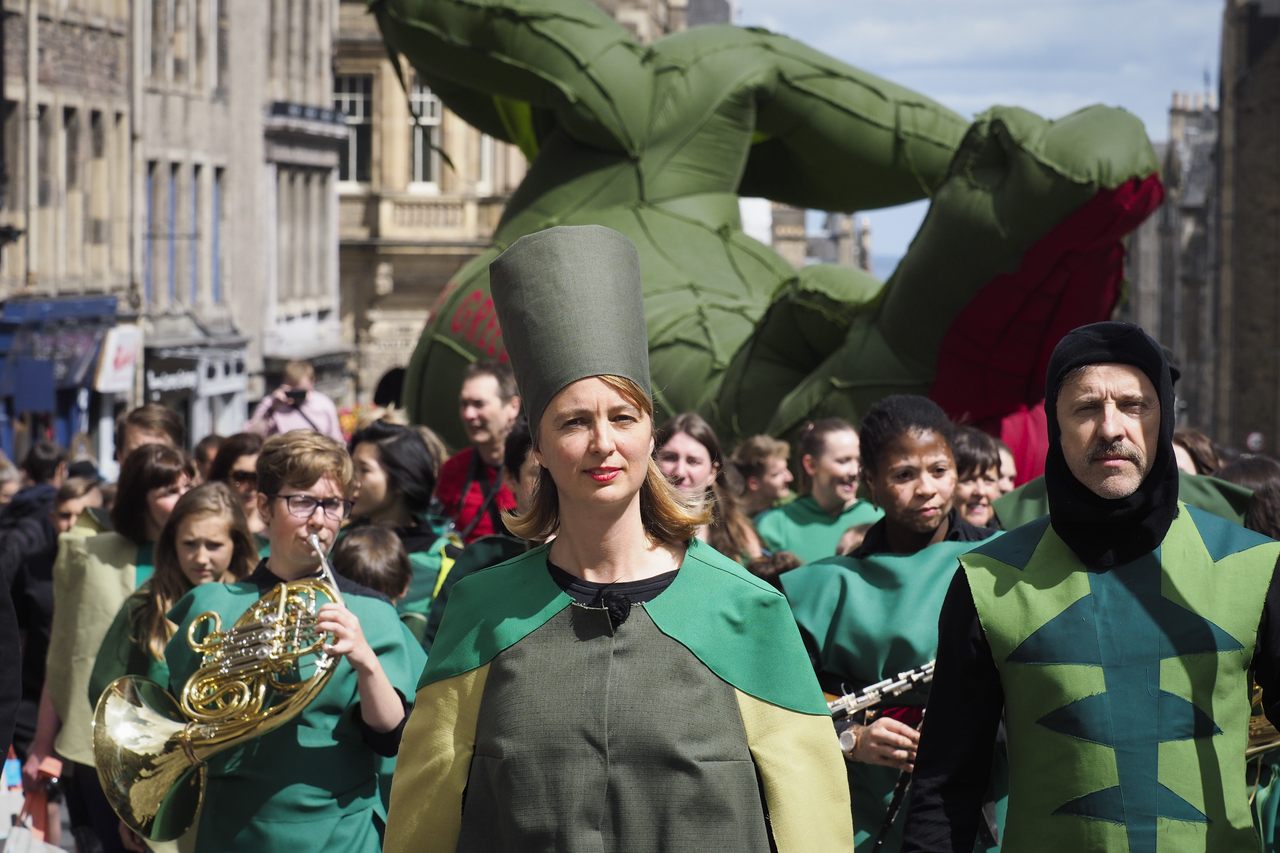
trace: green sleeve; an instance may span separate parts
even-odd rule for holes
[[[143,629],[137,623],[138,614],[145,601],[144,595],[136,594],[127,599],[110,626],[97,655],[89,680],[88,695],[91,706],[96,706],[98,700],[109,684],[116,679],[128,675],[141,676],[155,681],[163,687],[168,688],[168,671],[164,661],[156,659],[146,647],[145,641],[141,636]]]
[[[392,686],[407,700],[412,702],[419,678],[426,663],[426,654],[411,632],[398,617],[391,605],[379,599],[348,595],[345,604],[358,617],[363,632]]]

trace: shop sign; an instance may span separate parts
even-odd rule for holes
[[[127,394],[132,391],[137,367],[142,348],[142,329],[135,325],[122,325],[114,327],[107,332],[100,355],[94,388],[101,393]]]
[[[195,390],[199,382],[198,361],[189,357],[163,357],[148,358],[145,371],[146,391],[154,401],[160,394]]]

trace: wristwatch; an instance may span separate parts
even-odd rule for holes
[[[859,726],[852,726],[839,733],[838,738],[840,746],[845,755],[851,756],[857,747]]]

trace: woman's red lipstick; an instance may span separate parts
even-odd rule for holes
[[[587,473],[595,480],[602,483],[610,482],[619,474],[621,469],[610,467],[598,467],[596,468],[588,469]]]

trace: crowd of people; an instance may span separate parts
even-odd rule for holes
[[[200,817],[177,843],[190,850],[276,850],[298,845],[329,850],[653,850],[666,849],[831,850],[1112,849],[1156,850],[1157,818],[1191,826],[1172,849],[1246,849],[1253,833],[1245,779],[1259,787],[1252,807],[1268,850],[1276,847],[1279,799],[1268,764],[1247,769],[1234,741],[1197,760],[1195,743],[1246,723],[1250,666],[1272,709],[1279,620],[1269,587],[1280,529],[1280,462],[1220,447],[1200,432],[1173,429],[1173,376],[1158,348],[1136,328],[1110,323],[1071,333],[1054,353],[1046,402],[1051,448],[1044,477],[1020,477],[1007,446],[920,396],[887,396],[857,422],[816,419],[791,438],[755,435],[727,448],[696,412],[654,423],[644,330],[624,308],[640,300],[633,248],[608,229],[556,229],[521,240],[493,265],[494,292],[512,363],[478,362],[467,370],[456,405],[469,444],[452,454],[435,434],[385,410],[345,437],[308,364],[293,362],[236,436],[189,436],[175,412],[151,403],[123,414],[115,432],[119,480],[106,484],[93,461],[41,440],[0,473],[0,622],[16,712],[12,741],[27,790],[49,795],[45,821],[55,842],[64,807],[79,851],[161,849],[122,814],[94,756],[94,708],[128,676],[150,679],[178,697],[203,661],[196,640],[214,613],[224,631],[283,585],[336,571],[336,586],[314,614],[333,672],[291,722],[208,760]],[[935,661],[937,677],[859,716],[838,743],[825,702]],[[1162,659],[1235,649],[1217,680],[1158,687]],[[1112,772],[1077,754],[1083,741],[1117,750]],[[531,275],[564,311],[550,319],[528,297]],[[1155,760],[1157,745],[1188,744],[1167,766]],[[1204,580],[1204,567],[1234,573],[1228,586]],[[1053,618],[1085,603],[1093,609],[1069,625]],[[1101,696],[1135,721],[1121,732]]]

